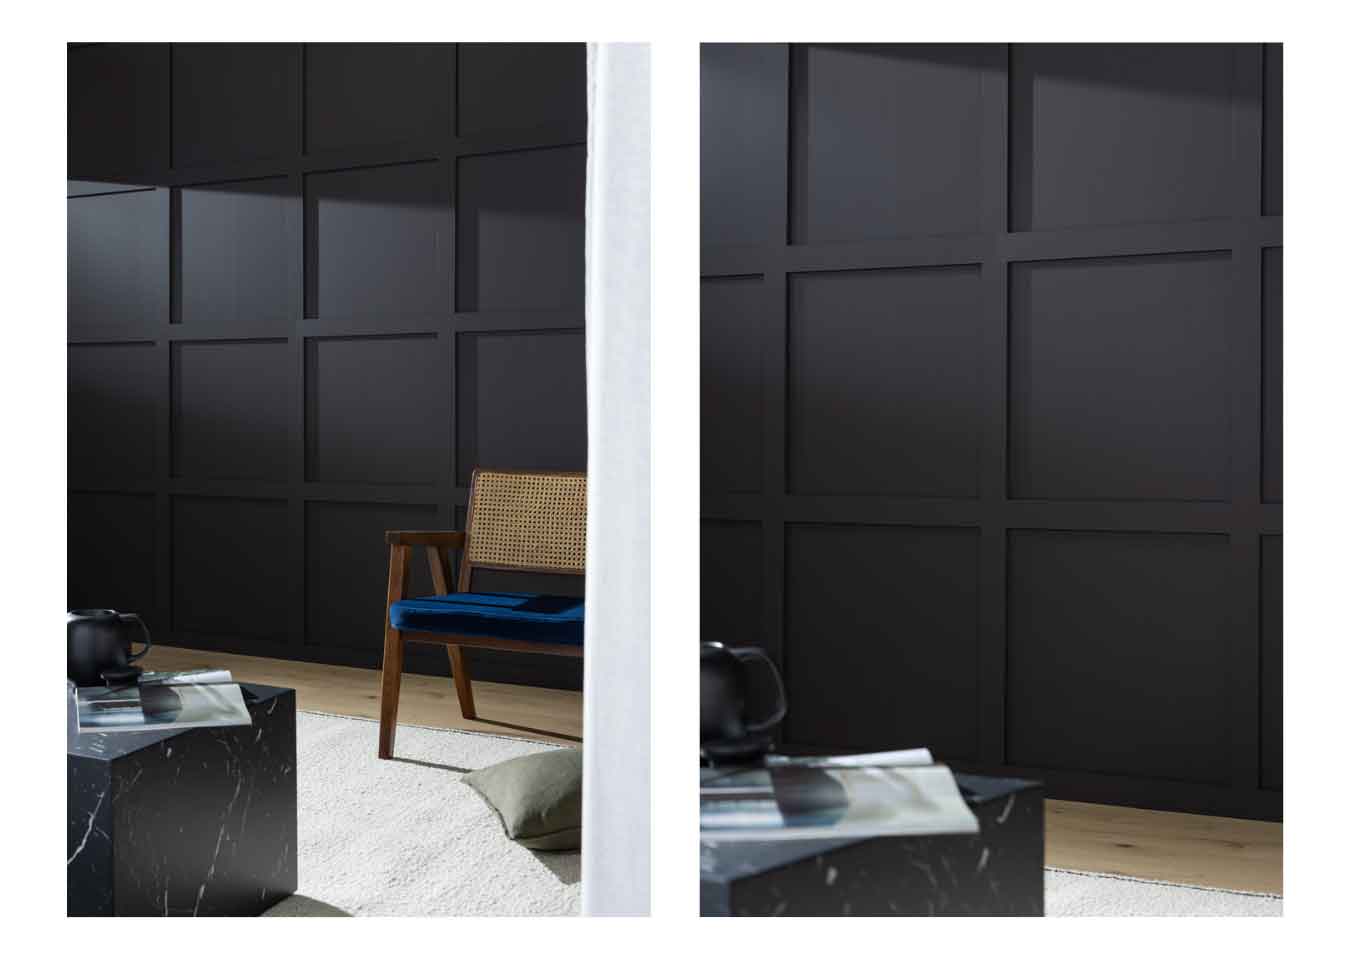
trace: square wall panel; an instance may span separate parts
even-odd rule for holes
[[[840,243],[927,234],[973,232],[981,221],[983,145],[981,133],[983,76],[998,52],[994,47],[951,45],[847,45],[801,44],[792,47],[792,243]]]
[[[783,660],[789,710],[784,738],[789,743],[838,749],[875,750],[917,745],[930,746],[940,763],[978,754],[978,654],[979,532],[973,529],[879,526],[789,525],[786,538],[786,645]]]
[[[1233,46],[1215,44],[1015,44],[1011,57],[1009,138],[1011,219],[1014,230],[1045,230],[1071,226],[1196,220],[1232,216],[1238,209],[1233,182],[1233,121],[1236,96]]]
[[[1283,288],[1282,284],[1283,248],[1264,248],[1261,253],[1262,285],[1262,499],[1266,502],[1280,502],[1282,498],[1283,384],[1282,315]]]
[[[75,198],[67,200],[67,310],[69,331],[73,334],[121,333],[151,330],[167,321],[169,306],[169,207],[167,190],[146,190]]]
[[[701,93],[700,182],[702,243],[707,244],[782,244],[786,234],[786,186],[788,45],[782,44],[747,43],[743,44],[705,43],[701,44]]]
[[[249,341],[175,342],[172,346],[172,476],[181,479],[236,479],[285,481],[291,473],[290,424],[293,418],[293,366],[289,345],[283,340]]]
[[[368,650],[376,654],[382,649],[389,556],[385,538],[386,530],[439,529],[437,507],[362,503],[311,502],[306,505],[305,564],[306,645]],[[409,597],[435,595],[423,550],[415,548],[410,559]]]
[[[729,646],[764,645],[766,641],[764,626],[763,539],[760,523],[704,520],[701,525],[700,550],[700,639],[704,642],[720,642]]]
[[[1263,116],[1262,213],[1267,216],[1282,216],[1283,209],[1283,44],[1265,44],[1263,68]]]
[[[72,175],[135,175],[168,167],[169,47],[164,44],[126,44],[116,43],[67,48],[68,171]]]
[[[701,466],[703,489],[728,492],[757,492],[762,486],[763,349],[770,312],[763,276],[748,277],[703,278],[700,307]]]
[[[185,323],[246,324],[255,331],[264,322],[284,332],[292,328],[299,302],[297,294],[300,202],[287,178],[279,177],[180,189],[177,210],[180,251],[177,276],[178,314],[175,320]]]
[[[286,501],[276,500],[174,496],[172,507],[172,572],[173,630],[216,637],[245,637],[276,641],[286,641],[293,580],[290,559],[288,508]]]
[[[334,483],[425,484],[437,482],[447,461],[451,438],[448,354],[439,347],[436,336],[321,338],[306,342],[306,479],[313,482]]]
[[[450,133],[453,89],[454,55],[452,44],[321,43],[305,45],[305,115],[307,152],[353,147],[379,146],[437,139]]]
[[[568,331],[460,335],[457,347],[457,440],[459,485],[468,486],[474,467],[585,471],[587,454],[584,332]]]
[[[299,72],[300,52],[299,44],[267,43],[210,43],[172,45],[172,125],[173,165],[178,168],[211,165],[246,159],[277,158],[298,151]]]
[[[1229,389],[1230,259],[1227,252],[1026,263],[1010,265],[1009,388],[1010,496],[1030,499],[1223,501],[1229,498]]]
[[[459,135],[464,136],[544,130],[551,132],[574,131],[583,140],[586,134],[586,51],[584,43],[461,43],[458,52]]]
[[[163,391],[163,378],[156,348],[152,343],[128,343],[120,344],[75,344],[68,346],[68,461],[68,479],[71,486],[150,482],[156,474],[155,450],[156,408]]]
[[[477,311],[582,308],[584,304],[584,217],[586,150],[580,146],[461,158],[459,163],[456,259],[459,311]]]
[[[1007,761],[1016,766],[1224,784],[1231,775],[1228,685],[1230,576],[1229,545],[1226,535],[1015,531],[1008,534]]]
[[[979,491],[978,461],[981,438],[980,382],[982,312],[980,270],[976,266],[797,274],[789,278],[788,470],[791,493],[814,494],[975,497]]]
[[[398,328],[401,320],[446,317],[450,312],[450,263],[451,223],[448,176],[442,163],[424,162],[310,175],[306,177],[306,315],[328,319],[358,319],[392,331]]]
[[[1261,711],[1261,787],[1268,789],[1283,789],[1283,650],[1282,637],[1283,615],[1283,574],[1282,535],[1261,537]]]
[[[152,630],[164,625],[156,622],[155,563],[155,501],[152,495],[110,493],[72,493],[68,494],[67,527],[67,608],[105,608],[141,613]]]

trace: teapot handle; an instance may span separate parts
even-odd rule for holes
[[[771,657],[761,649],[756,647],[741,647],[727,650],[742,661],[757,660],[762,661],[768,668],[774,680],[777,692],[777,706],[767,718],[745,725],[748,733],[759,733],[774,727],[784,719],[787,711],[787,705],[785,689],[781,675]]]
[[[152,647],[151,636],[147,626],[138,614],[130,613],[124,613],[118,615],[120,621],[124,623],[131,622],[137,623],[142,629],[144,646],[142,650],[127,657],[127,662],[131,663],[143,657]]]

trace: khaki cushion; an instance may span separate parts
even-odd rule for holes
[[[462,781],[476,791],[497,812],[508,836],[524,846],[538,850],[574,850],[580,848],[581,824],[582,753],[575,749],[558,749],[513,759],[467,774]]]

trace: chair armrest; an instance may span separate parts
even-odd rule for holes
[[[460,531],[387,531],[385,535],[387,544],[391,546],[402,546],[423,545],[443,547],[451,549],[463,549],[465,537],[464,533]]]

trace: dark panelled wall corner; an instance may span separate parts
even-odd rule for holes
[[[927,745],[956,768],[1042,778],[1053,797],[1270,819],[1282,816],[1281,592],[1282,48],[1278,45],[801,45],[702,46],[702,638],[764,645],[780,664],[789,693],[786,746],[807,749],[877,749]]]
[[[388,556],[382,533],[391,528],[462,528],[471,470],[481,466],[582,470],[586,459],[583,270],[586,117],[584,44],[91,44],[68,48],[69,604],[143,612],[160,643],[371,668],[380,662]],[[580,689],[580,661],[474,651],[474,677]],[[408,669],[448,673],[443,649],[411,645]],[[530,581],[499,576],[475,587],[530,589]],[[413,591],[433,593],[428,571],[414,565]]]

